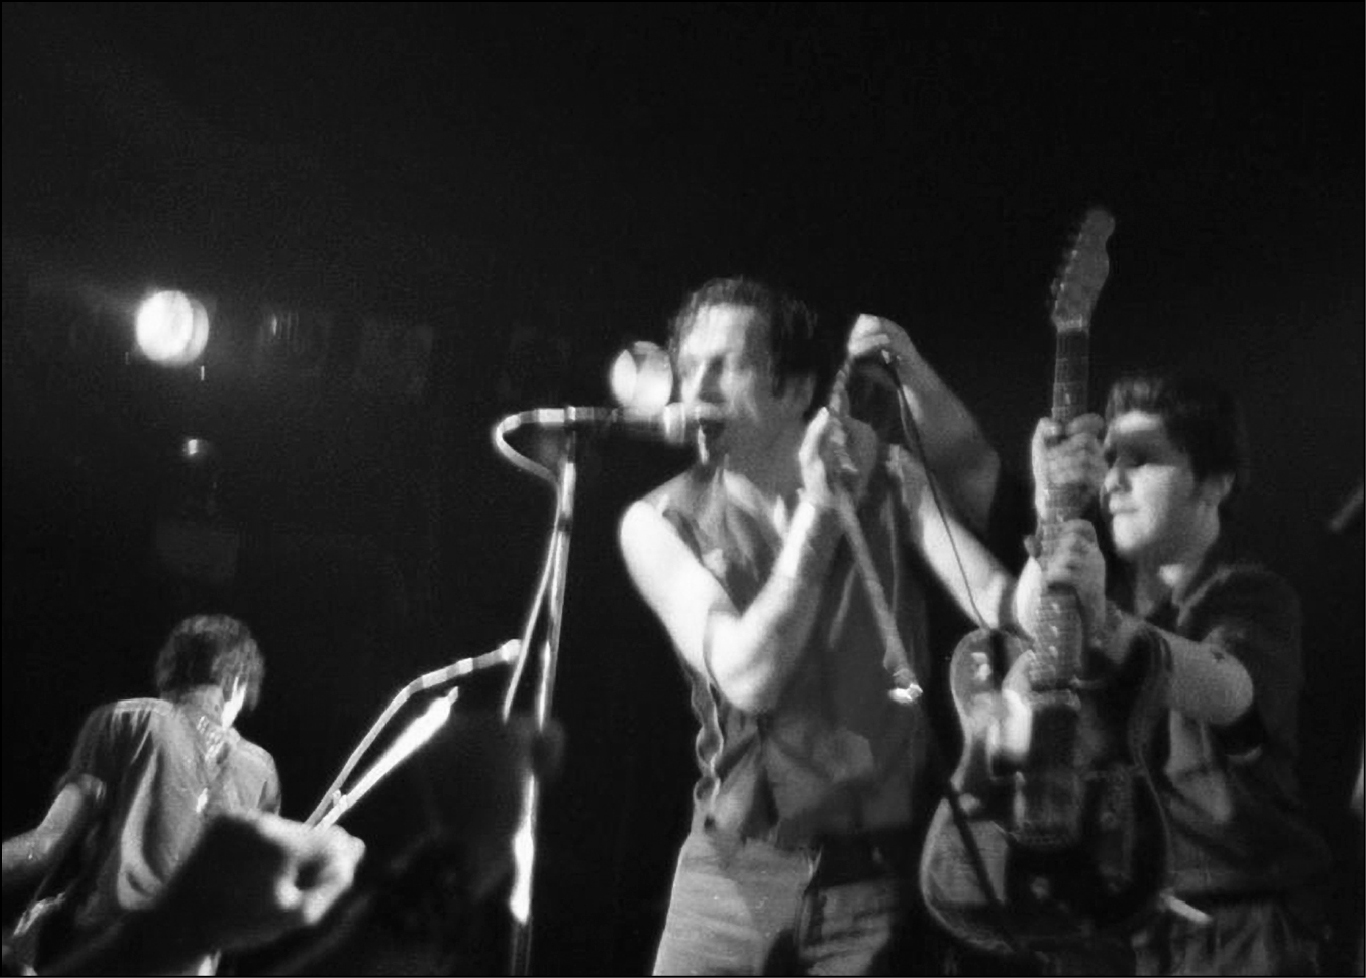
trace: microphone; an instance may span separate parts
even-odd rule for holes
[[[548,430],[579,431],[602,434],[618,432],[675,446],[687,446],[704,425],[724,423],[724,411],[718,407],[705,405],[690,407],[675,401],[656,413],[618,409],[587,407],[574,407],[538,409],[511,415],[498,425],[497,434],[505,435],[524,427]]]

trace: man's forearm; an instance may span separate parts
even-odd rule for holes
[[[1168,704],[1172,710],[1196,720],[1216,726],[1226,726],[1240,720],[1253,705],[1254,689],[1251,677],[1239,659],[1215,645],[1194,641],[1148,624],[1141,619],[1120,609],[1111,601],[1107,606],[1106,621],[1103,628],[1105,648],[1112,658],[1121,658],[1130,647],[1140,629],[1149,628],[1161,636],[1169,652]]]
[[[912,541],[963,612],[984,628],[1015,628],[1016,622],[1013,607],[1015,579],[975,535],[962,524],[951,510],[942,508],[931,492],[921,492],[911,516]]]
[[[1000,473],[1000,457],[987,440],[980,426],[966,406],[922,357],[898,362],[898,375],[922,444],[926,465],[946,489],[955,507],[969,526],[980,533],[985,529]]]
[[[773,707],[800,659],[801,653],[809,638],[818,611],[820,587],[828,573],[831,557],[840,536],[839,518],[833,509],[816,505],[808,500],[799,504],[768,580],[743,615],[709,630],[706,654],[712,675],[731,702],[747,712],[760,712]]]
[[[0,871],[3,875],[3,889],[6,894],[32,884],[43,875],[47,867],[47,848],[41,844],[35,831],[30,831],[3,842],[3,854],[0,858]]]

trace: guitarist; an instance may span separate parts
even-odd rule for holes
[[[1173,897],[1133,938],[1138,974],[1316,974],[1318,930],[1307,897],[1329,861],[1325,844],[1305,816],[1294,770],[1299,693],[1303,682],[1298,598],[1285,579],[1235,553],[1228,523],[1230,506],[1247,479],[1248,451],[1238,407],[1230,396],[1207,381],[1171,374],[1144,374],[1116,382],[1109,395],[1104,424],[1094,415],[1079,417],[1065,430],[1048,418],[1038,424],[1031,449],[1037,486],[1072,480],[1099,499],[1113,545],[1116,565],[1108,569],[1092,524],[1076,520],[1065,524],[1042,578],[1076,589],[1087,628],[1118,659],[1139,629],[1150,629],[1163,643],[1167,717],[1154,744],[1156,785],[1169,823]],[[1021,585],[1021,618],[1029,626],[1031,597]]]
[[[266,751],[241,737],[234,727],[237,718],[257,703],[265,662],[252,632],[243,622],[225,615],[199,615],[182,620],[172,630],[158,656],[154,670],[159,697],[126,699],[97,708],[85,722],[53,802],[40,825],[3,843],[3,885],[6,893],[58,875],[71,885],[43,886],[6,945],[7,965],[13,956],[20,967],[43,967],[43,958],[89,940],[129,915],[149,907],[198,840],[205,823],[217,812],[240,810],[279,811],[280,787],[274,761]],[[218,955],[193,952],[179,960],[175,974],[213,974]]]

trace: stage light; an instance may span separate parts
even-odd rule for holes
[[[143,300],[136,314],[136,340],[139,351],[150,361],[165,366],[186,366],[198,359],[207,345],[210,327],[208,313],[203,303],[184,292],[173,290],[162,290],[153,293]]]
[[[613,397],[621,407],[648,413],[660,411],[669,402],[673,389],[673,376],[668,354],[656,344],[646,341],[637,341],[619,354],[612,366],[609,379]]]
[[[191,436],[187,436],[181,440],[178,454],[182,461],[193,464],[203,465],[217,462],[218,453],[214,444],[206,439]]]

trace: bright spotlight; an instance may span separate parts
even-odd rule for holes
[[[180,442],[179,455],[183,461],[193,464],[209,464],[217,459],[217,450],[213,443],[203,438],[187,436]]]
[[[612,365],[609,380],[613,396],[621,407],[649,413],[661,410],[669,402],[673,386],[673,373],[668,354],[656,344],[645,341],[637,341],[621,352]]]
[[[163,289],[148,296],[139,307],[136,317],[136,341],[139,349],[150,361],[167,366],[183,366],[193,363],[204,351],[209,337],[209,320],[207,311],[203,303],[181,291]]]

